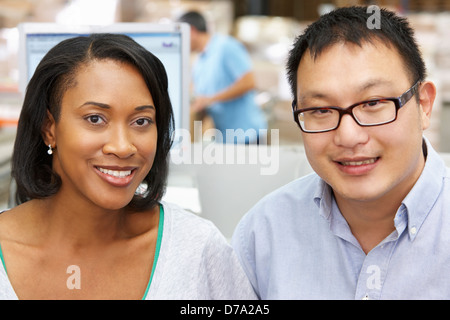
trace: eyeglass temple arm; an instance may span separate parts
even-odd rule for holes
[[[405,104],[417,93],[420,82],[418,80],[413,87],[412,87],[400,97],[401,106],[403,106]]]

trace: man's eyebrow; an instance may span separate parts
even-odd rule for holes
[[[103,109],[110,109],[111,107],[110,105],[98,102],[92,101],[87,101],[80,106],[80,108],[89,105],[91,105],[99,107]],[[144,110],[149,109],[155,110],[155,107],[152,105],[143,105],[135,108],[136,111],[140,111]]]
[[[370,79],[359,86],[355,91],[359,92],[363,92],[371,89],[375,87],[388,87],[392,86],[393,82],[385,79],[380,79],[376,78],[374,79]],[[298,98],[298,104],[301,105],[309,100],[315,100],[313,99],[322,100],[327,100],[329,97],[329,95],[325,93],[317,91],[310,91],[303,95]]]
[[[305,101],[307,101],[313,99],[319,99],[324,100],[328,98],[327,94],[322,93],[314,91],[311,91],[304,95],[303,95],[300,97],[299,98],[298,104],[301,105],[305,103]]]
[[[372,87],[385,86],[392,86],[393,84],[393,82],[385,79],[371,79],[359,86],[359,91],[364,91],[374,88]]]

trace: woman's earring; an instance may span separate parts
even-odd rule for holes
[[[47,152],[50,156],[51,155],[53,154],[53,150],[52,149],[51,144],[48,145],[49,148]]]

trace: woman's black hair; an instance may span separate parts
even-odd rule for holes
[[[33,76],[28,84],[20,116],[12,159],[12,176],[17,184],[16,201],[18,205],[31,199],[40,199],[48,197],[57,193],[61,185],[61,179],[52,169],[52,157],[47,154],[47,148],[42,137],[43,126],[48,117],[47,112],[51,113],[56,122],[59,122],[62,98],[67,89],[75,85],[75,78],[78,70],[84,65],[92,61],[108,59],[129,64],[137,68],[143,77],[152,96],[156,110],[157,140],[157,149],[152,168],[143,181],[147,186],[146,192],[142,194],[136,194],[128,206],[137,210],[151,208],[160,201],[165,191],[168,171],[168,156],[172,143],[172,135],[174,128],[174,119],[172,107],[168,92],[168,78],[164,67],[159,59],[128,36],[117,34],[94,34],[87,36],[80,36],[62,41],[49,51],[38,65]]]
[[[399,16],[388,10],[376,7],[377,10],[370,10],[370,7],[355,7],[349,7],[339,8],[329,13],[322,16],[315,22],[308,26],[302,35],[299,36],[295,39],[293,47],[289,53],[287,65],[287,77],[290,84],[292,95],[295,100],[297,99],[297,72],[301,59],[308,49],[313,58],[319,56],[324,50],[333,45],[339,43],[352,43],[360,46],[365,42],[374,43],[377,39],[387,46],[395,48],[403,60],[405,67],[411,78],[411,85],[417,81],[424,82],[426,75],[426,68],[418,46],[414,37],[414,32],[405,18]],[[373,16],[378,14],[378,18]]]

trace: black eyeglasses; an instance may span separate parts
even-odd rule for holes
[[[333,106],[327,107],[317,107],[297,109],[297,103],[295,99],[292,104],[292,108],[295,121],[303,132],[310,133],[318,133],[331,131],[337,129],[340,124],[342,116],[346,114],[350,115],[360,126],[375,126],[387,124],[396,121],[398,110],[402,107],[417,93],[420,82],[418,80],[414,85],[399,97],[393,98],[387,98],[375,99],[359,102],[352,105],[347,108],[342,108]]]

